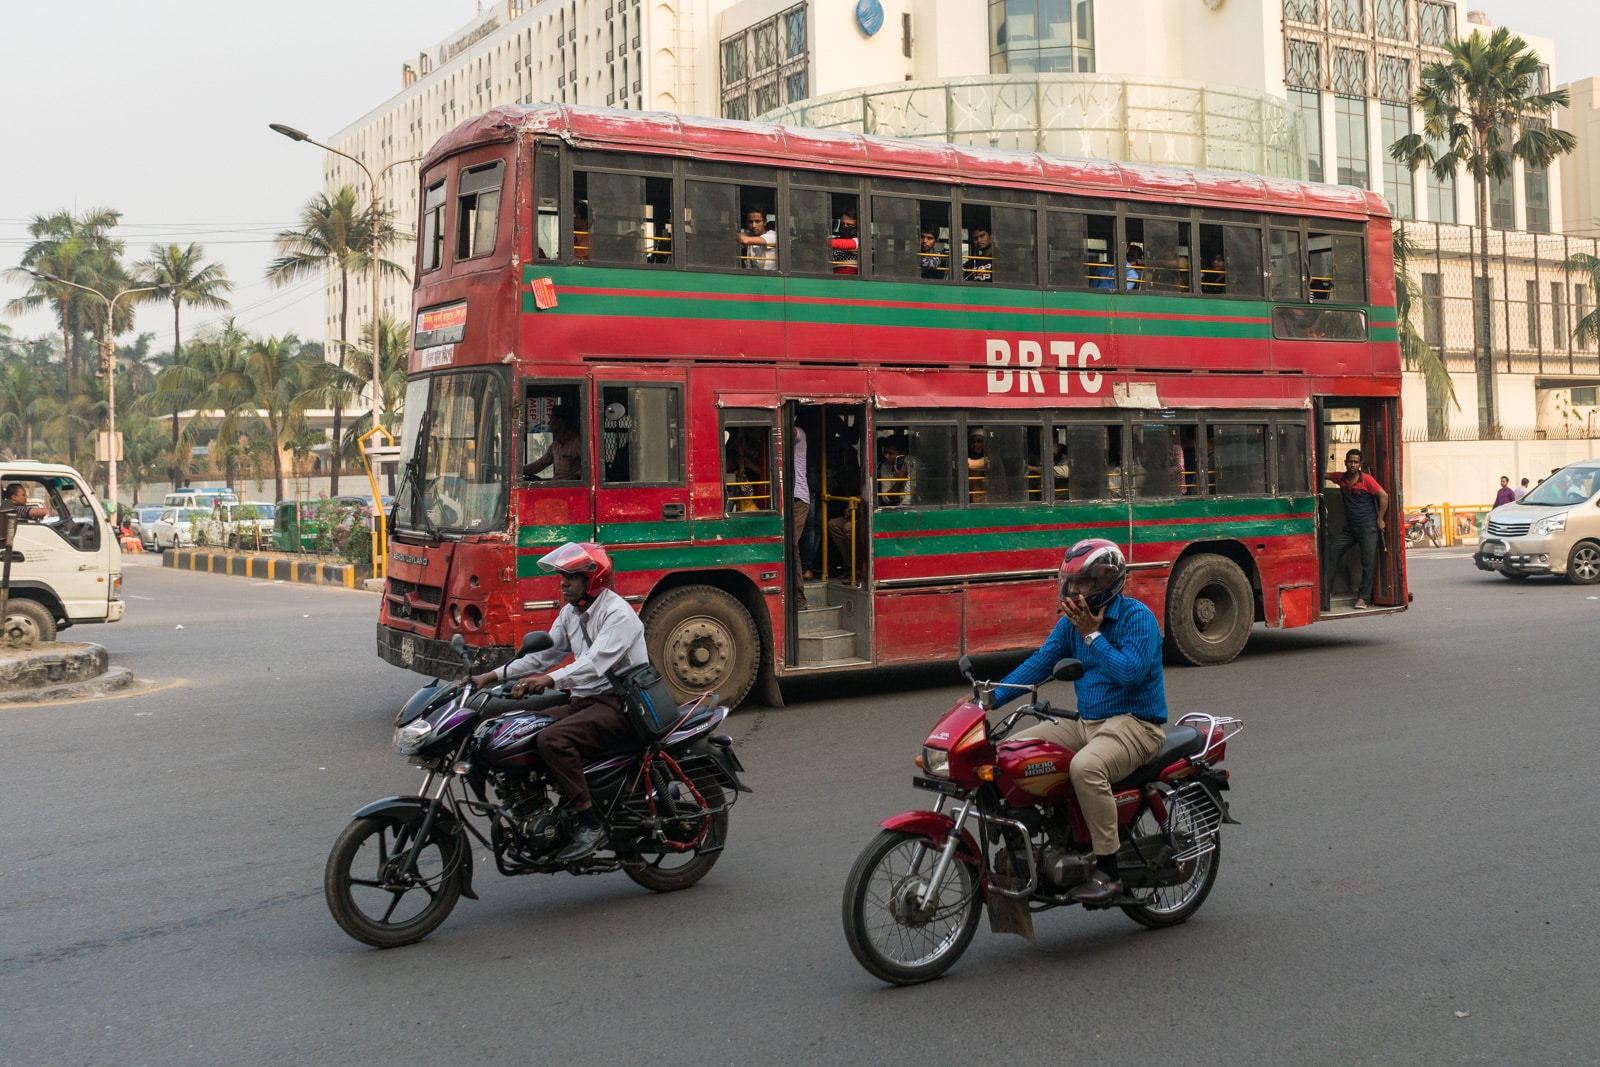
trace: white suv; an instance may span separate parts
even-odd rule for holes
[[[1545,574],[1563,576],[1572,584],[1585,585],[1600,583],[1600,458],[1572,464],[1555,472],[1518,501],[1495,508],[1488,515],[1485,534],[1473,559],[1479,569],[1497,571],[1511,580]]]
[[[121,598],[121,551],[115,531],[99,505],[95,492],[75,469],[65,465],[24,462],[0,462],[0,486],[24,485],[29,501],[47,509],[42,519],[18,521],[12,542],[11,580],[4,622],[4,634],[18,638],[32,636],[41,642],[54,640],[57,631],[76,624],[115,622],[123,617],[126,605]]]

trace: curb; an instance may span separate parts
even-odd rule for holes
[[[114,667],[97,677],[29,690],[0,693],[0,706],[21,705],[100,696],[127,688],[134,682],[132,669],[125,667]]]
[[[281,581],[365,589],[365,581],[371,577],[371,564],[345,564],[234,552],[191,549],[170,549],[162,554],[162,567],[272,581]]]

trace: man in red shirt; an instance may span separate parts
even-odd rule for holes
[[[1388,505],[1388,495],[1375,479],[1362,471],[1362,452],[1356,448],[1347,451],[1344,474],[1329,474],[1325,477],[1340,488],[1344,503],[1345,524],[1332,544],[1326,557],[1325,586],[1331,593],[1334,578],[1340,562],[1349,549],[1359,545],[1361,550],[1361,574],[1357,597],[1353,605],[1356,610],[1367,609],[1372,594],[1379,537],[1385,525],[1385,515]]]

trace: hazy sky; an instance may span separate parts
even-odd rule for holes
[[[315,280],[276,290],[261,280],[274,233],[295,224],[299,208],[320,190],[320,150],[270,133],[267,123],[283,122],[324,140],[400,90],[400,65],[475,16],[477,0],[77,0],[69,4],[0,0],[0,37],[7,54],[0,66],[0,142],[7,148],[0,169],[0,267],[14,266],[28,242],[25,227],[33,215],[110,206],[124,213],[119,231],[130,262],[143,258],[153,242],[202,243],[209,257],[225,264],[236,285],[233,315],[246,330],[322,340],[322,284]],[[1595,0],[1480,0],[1459,10],[1477,9],[1521,32],[1555,39],[1558,50],[1554,74],[1557,83],[1600,75],[1600,3]],[[155,332],[157,346],[170,345],[170,316],[153,308],[140,312],[136,329]],[[54,332],[52,321],[43,314],[0,319],[22,337]],[[218,318],[215,313],[187,312],[185,329]],[[22,288],[0,280],[0,303],[20,294]]]

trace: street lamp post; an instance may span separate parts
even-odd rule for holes
[[[145,292],[156,292],[170,289],[169,285],[156,285],[122,290],[110,297],[93,288],[52,275],[30,271],[37,277],[54,283],[68,286],[91,294],[101,300],[105,306],[105,322],[101,359],[107,378],[107,422],[108,494],[114,507],[120,506],[118,499],[118,483],[115,412],[115,370],[113,324],[115,304],[122,298]]]
[[[269,124],[270,129],[295,141],[306,142],[356,163],[369,179],[372,220],[370,238],[370,266],[372,274],[372,314],[371,318],[372,368],[372,427],[380,427],[382,414],[380,333],[379,328],[380,265],[379,252],[380,239],[378,222],[380,182],[390,169],[408,163],[418,162],[422,157],[414,157],[390,162],[375,175],[364,161],[353,155],[318,141],[302,131],[283,124]],[[339,442],[334,442],[334,449],[340,448]]]

